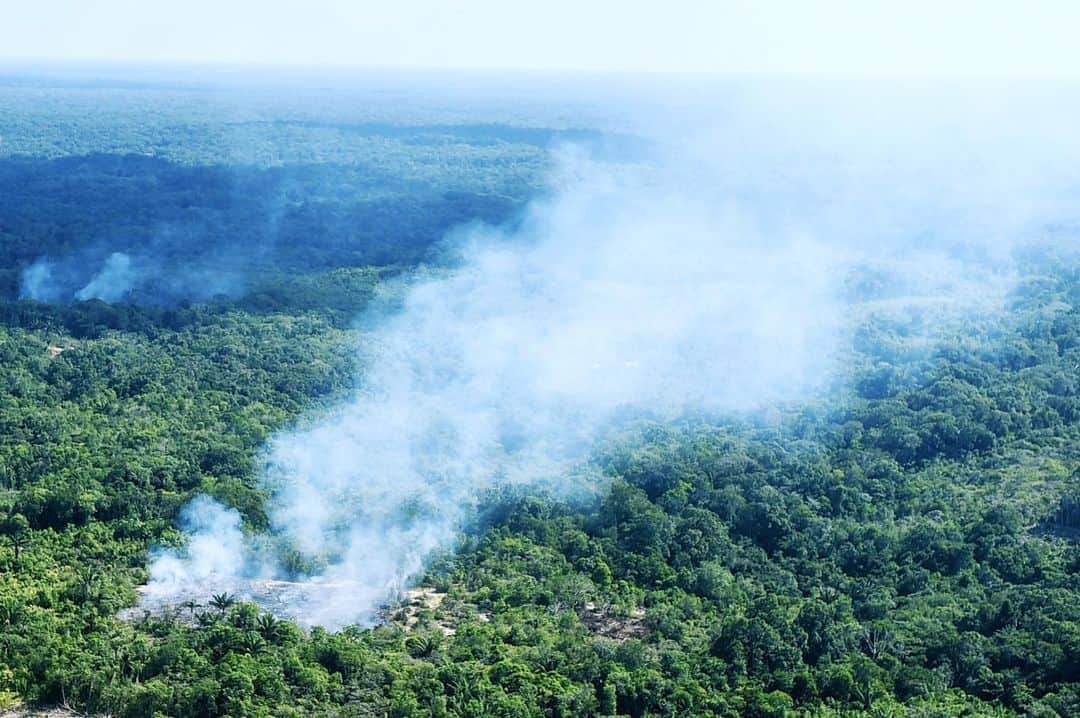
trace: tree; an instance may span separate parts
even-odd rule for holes
[[[15,565],[19,564],[21,550],[29,545],[31,534],[29,520],[22,513],[14,513],[8,515],[0,524],[0,530],[7,539],[13,550]]]
[[[605,682],[602,687],[600,699],[600,714],[607,716],[613,716],[617,714],[617,692],[616,687],[613,683]]]
[[[260,635],[269,643],[274,643],[280,636],[282,629],[282,623],[270,613],[262,613],[257,620],[257,629]]]
[[[224,592],[220,594],[214,594],[208,604],[219,611],[221,615],[224,615],[226,611],[236,603],[236,596],[227,592]]]

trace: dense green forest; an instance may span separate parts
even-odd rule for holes
[[[468,221],[508,222],[539,187],[550,147],[566,141],[633,150],[634,138],[569,127],[527,125],[503,114],[473,110],[464,122],[458,110],[406,95],[387,98],[379,92],[293,90],[285,99],[271,90],[66,82],[35,84],[0,72],[0,237],[4,261],[0,268],[0,297],[17,298],[23,271],[41,257],[56,264],[49,301],[69,301],[113,253],[129,253],[141,276],[120,297],[141,304],[165,304],[255,294],[268,285],[273,292],[280,276],[346,267],[431,261],[432,247],[451,227]]]
[[[115,87],[92,123],[76,110],[94,88],[31,86],[10,80],[0,91],[5,156],[0,157],[0,584],[0,705],[67,706],[90,715],[139,716],[876,716],[1080,716],[1080,268],[1071,252],[1031,254],[1004,311],[943,330],[928,351],[916,327],[870,314],[855,333],[847,369],[827,396],[785,406],[769,419],[689,417],[672,424],[635,423],[597,448],[592,461],[608,482],[595,498],[578,502],[510,489],[486,496],[477,523],[430,565],[416,592],[372,628],[304,629],[226,594],[168,613],[121,621],[120,612],[135,604],[152,546],[179,542],[176,515],[190,497],[203,492],[239,509],[249,527],[266,527],[258,459],[270,435],[353,390],[365,331],[352,320],[369,302],[386,299],[448,229],[467,218],[509,222],[538,185],[546,148],[562,129],[526,130],[513,124],[402,124],[345,116],[328,128],[281,120],[240,145],[250,156],[319,147],[336,156],[239,163],[213,145],[230,126],[190,100],[197,91]],[[75,257],[73,267],[150,246],[170,272],[219,264],[228,255],[244,281],[227,295],[203,299],[146,282],[122,302],[19,300],[19,276],[38,256]],[[72,118],[65,133],[47,127],[49,115]]]

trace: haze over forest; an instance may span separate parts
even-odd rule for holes
[[[1080,112],[1066,6],[1045,2],[1023,15],[1002,6],[944,8],[870,9],[837,0],[815,12],[783,3],[578,8],[580,14],[515,12],[478,0],[438,14],[419,1],[371,12],[328,0],[300,14],[286,3],[255,9],[195,2],[182,19],[165,6],[105,2],[94,12],[56,0],[57,23],[18,9],[0,31],[0,644],[0,716],[454,716],[1072,716],[1080,714]]]

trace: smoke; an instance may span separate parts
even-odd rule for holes
[[[548,191],[513,229],[474,225],[460,229],[446,241],[456,269],[441,276],[416,279],[394,311],[366,317],[365,371],[353,401],[271,442],[264,470],[274,540],[319,566],[295,608],[305,622],[336,626],[371,619],[376,605],[417,575],[432,552],[447,545],[486,491],[502,485],[537,486],[566,493],[597,485],[584,462],[597,439],[630,418],[672,419],[689,411],[719,414],[754,412],[806,397],[829,384],[859,316],[879,312],[956,317],[998,306],[1015,279],[1011,249],[1054,222],[1074,222],[1061,178],[1014,172],[1017,156],[1002,139],[954,148],[947,133],[936,141],[885,148],[875,135],[863,147],[830,127],[755,133],[736,117],[723,133],[697,133],[648,164],[616,164],[594,161],[569,147],[560,153]],[[190,548],[187,560],[160,559],[151,566],[151,589],[191,577],[253,575],[200,558]],[[235,540],[236,523],[229,523],[221,546]],[[206,524],[192,542],[214,534]]]
[[[189,588],[193,582],[201,582],[215,576],[237,576],[245,573],[247,549],[241,527],[241,517],[235,509],[228,509],[207,496],[198,496],[180,511],[179,527],[188,534],[188,543],[183,551],[166,550],[158,553],[154,559],[154,579],[163,593],[175,593]]]
[[[39,258],[22,271],[19,298],[46,302],[99,299],[108,302],[117,302],[126,298],[145,281],[150,266],[147,262],[135,261],[129,253],[113,252],[101,259],[88,252],[58,260],[44,257]]]
[[[60,259],[39,257],[21,272],[19,298],[52,303],[57,302],[99,300],[110,303],[127,302],[154,304],[168,304],[184,300],[204,301],[218,296],[235,296],[243,291],[242,271],[229,269],[229,257],[209,257],[202,263],[180,266],[164,263],[151,246],[141,253],[111,252],[102,257],[101,247],[93,247]]]
[[[52,302],[60,299],[61,293],[56,284],[53,277],[55,264],[51,260],[44,258],[39,258],[22,271],[20,285],[20,298],[27,298],[45,302]]]
[[[77,300],[100,299],[107,302],[116,302],[129,293],[133,288],[138,277],[138,273],[132,266],[131,257],[125,253],[117,252],[110,255],[106,260],[102,268],[83,288],[76,292],[75,296]]]
[[[460,268],[449,277],[419,283],[410,290],[401,309],[374,330],[362,389],[356,401],[310,429],[279,438],[271,448],[267,477],[274,496],[270,514],[275,532],[327,565],[322,579],[365,587],[375,600],[402,586],[434,548],[445,545],[484,491],[499,484],[543,485],[565,492],[568,473],[618,411],[634,410],[669,419],[689,407],[746,410],[805,391],[826,371],[837,314],[827,278],[833,273],[831,253],[810,241],[792,237],[783,261],[766,264],[754,226],[739,216],[667,197],[626,205],[626,193],[638,191],[636,177],[611,177],[604,169],[571,157],[556,197],[537,205],[514,237],[488,227],[466,231]],[[337,625],[361,617],[376,605],[334,595],[308,609],[315,621]]]

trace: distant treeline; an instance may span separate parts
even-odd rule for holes
[[[24,273],[38,260],[49,262],[50,297],[69,301],[101,271],[110,257],[122,252],[131,260],[130,285],[122,294],[125,300],[170,305],[184,300],[207,299],[207,290],[237,297],[267,274],[293,274],[344,267],[417,262],[452,228],[467,221],[506,222],[524,205],[525,195],[483,194],[448,191],[383,175],[360,167],[321,165],[261,169],[230,166],[188,167],[149,157],[98,155],[50,160],[15,158],[0,160],[0,284],[0,295],[12,300],[25,288]]]

